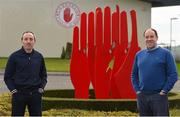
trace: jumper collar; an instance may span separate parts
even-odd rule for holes
[[[150,49],[151,48],[147,48],[147,51],[151,51],[155,50],[159,48],[160,47],[156,45],[155,47]]]

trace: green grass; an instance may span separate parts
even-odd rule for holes
[[[178,74],[180,77],[180,63],[175,64],[177,65]]]
[[[0,58],[0,69],[4,69],[6,65],[7,61],[7,58]]]
[[[69,72],[69,68],[70,64],[69,66],[69,60],[65,59],[55,58],[45,58],[45,62],[47,69],[48,72],[61,72],[59,71],[64,72]],[[7,62],[7,58],[0,58],[0,69],[4,69],[5,67]]]
[[[54,93],[57,97],[57,95],[63,95],[58,93],[60,93],[59,90],[55,90],[53,91],[48,91],[43,97],[43,116],[137,116],[138,114],[136,110],[136,102],[133,100],[109,100],[96,100],[92,99],[86,100],[79,100],[71,98],[68,98],[54,97]],[[10,116],[11,112],[11,96],[9,93],[5,93],[0,95],[0,116]],[[180,114],[180,93],[170,93],[168,97],[169,97],[170,113],[171,116],[179,116]],[[108,109],[111,109],[112,106],[117,107],[115,106],[121,107],[116,110],[101,110],[103,106],[107,106]],[[75,105],[75,103],[77,108],[71,107],[73,108],[67,108],[67,105]],[[95,106],[98,108],[86,109],[90,106]],[[80,109],[81,106],[84,106],[84,107]],[[85,105],[81,104],[84,103],[85,101]],[[65,105],[64,106],[65,102],[67,104]],[[27,111],[26,114],[27,115],[28,115]],[[87,100],[88,103],[86,103]]]
[[[70,68],[69,70],[70,66],[69,68],[70,64],[69,60],[65,59],[55,58],[45,58],[45,62],[47,69],[47,71],[52,72],[50,71],[55,72],[60,72],[58,71],[65,72],[69,72]]]
[[[59,71],[64,72],[69,72],[70,68],[70,63],[69,63],[70,61],[66,59],[54,58],[45,58],[45,62],[47,69],[48,72],[61,72]],[[0,69],[4,69],[7,61],[7,58],[0,58]],[[180,77],[180,63],[175,64],[177,65],[177,67],[179,75]]]

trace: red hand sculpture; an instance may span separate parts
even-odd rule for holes
[[[95,35],[94,30],[94,13],[92,12],[90,12],[88,16],[88,57],[89,69],[91,82],[94,89],[95,89],[95,78],[94,74],[95,62],[95,38],[94,33]]]
[[[81,21],[80,36],[80,40],[79,37],[79,28],[77,27],[74,28],[73,42],[73,46],[71,59],[70,64],[70,70],[71,80],[73,85],[75,89],[75,98],[82,98],[87,99],[89,96],[89,92],[90,78],[89,73],[88,60],[87,56],[86,39],[86,15],[84,12],[81,16]],[[80,47],[79,45],[80,42]]]
[[[75,89],[75,98],[88,98],[89,94],[89,85],[91,80],[94,89],[96,98],[100,99],[117,98],[121,98],[125,99],[130,98],[135,98],[135,93],[132,88],[131,81],[130,79],[132,66],[135,54],[140,48],[138,47],[137,34],[136,13],[133,9],[131,12],[132,30],[132,35],[131,40],[130,47],[128,47],[128,35],[127,16],[125,11],[120,13],[118,5],[116,6],[116,10],[111,17],[111,12],[109,7],[104,8],[104,18],[101,8],[96,8],[96,18],[93,12],[88,13],[88,23],[86,20],[86,14],[82,12],[81,16],[80,33],[78,27],[74,27],[73,47],[70,70],[71,78],[73,85]],[[113,70],[109,69],[109,65],[112,60],[114,60]],[[79,37],[79,32],[80,34],[80,40]],[[112,22],[110,21],[112,17]],[[88,36],[88,40],[86,39]]]
[[[119,91],[120,97],[118,98],[127,99],[133,99],[137,96],[136,95],[132,87],[131,80],[131,73],[133,62],[136,52],[140,50],[139,46],[138,48],[137,30],[136,17],[136,13],[133,9],[130,13],[131,13],[132,29],[132,35],[131,39],[130,48],[129,47],[128,52],[125,59],[123,63],[119,69],[116,74],[114,74],[115,79],[117,84],[117,87]]]
[[[109,64],[112,58],[111,41],[110,32],[111,34],[110,27],[110,20],[111,16],[110,13],[110,9],[111,8],[107,7],[105,9],[105,14],[104,23],[106,23],[106,25],[104,25],[104,33],[103,32],[103,26],[102,21],[103,23],[102,12],[100,8],[99,7],[96,11],[96,42],[95,59],[95,94],[97,99],[101,99],[110,98],[110,94],[109,96],[110,90],[110,83],[111,73],[111,69],[107,68],[109,67]],[[104,36],[102,35],[104,34]]]

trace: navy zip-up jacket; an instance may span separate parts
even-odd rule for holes
[[[9,90],[11,91],[15,89],[20,90],[34,90],[40,88],[44,88],[47,82],[47,74],[44,59],[42,55],[38,52],[34,50],[33,49],[32,53],[26,53],[24,49],[22,47],[21,49],[11,54],[8,60],[6,67],[4,76],[4,80]]]

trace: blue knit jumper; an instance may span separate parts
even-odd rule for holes
[[[153,94],[158,93],[162,90],[163,90],[167,93],[172,89],[174,85],[178,78],[178,75],[176,66],[175,61],[170,51],[164,48],[158,47],[157,47],[153,49],[146,49],[139,51],[136,55],[133,67],[131,80],[134,88],[136,92],[139,91],[146,94]]]

